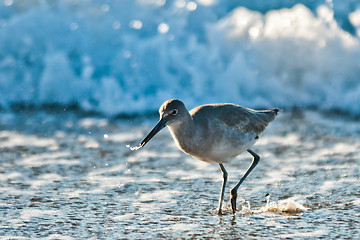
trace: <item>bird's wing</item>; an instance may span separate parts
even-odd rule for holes
[[[210,105],[204,105],[194,109],[190,111],[191,115],[195,118],[198,113],[205,112],[200,115],[210,118],[216,117],[217,119],[233,129],[240,132],[252,132],[258,134],[264,131],[269,122],[270,122],[274,119],[277,112],[275,109],[271,110],[256,111],[251,109],[241,107],[241,106],[230,104],[214,104]]]

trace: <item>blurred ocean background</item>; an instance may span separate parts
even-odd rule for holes
[[[101,113],[110,116],[122,114],[139,114],[155,111],[167,99],[178,98],[184,101],[189,108],[209,102],[231,102],[250,107],[312,108],[323,110],[337,110],[355,115],[360,115],[360,2],[356,0],[344,0],[340,1],[324,0],[283,1],[279,0],[259,1],[231,0],[227,1],[211,0],[129,0],[109,1],[87,0],[80,1],[72,0],[0,0],[0,107],[4,110],[23,108],[35,108],[52,105],[77,107],[85,111]]]

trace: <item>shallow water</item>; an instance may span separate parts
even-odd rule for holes
[[[0,213],[1,219],[0,234],[4,239],[17,238],[78,239],[83,238],[106,239],[144,239],[159,238],[176,239],[208,238],[235,239],[242,238],[257,239],[263,237],[301,239],[313,237],[327,239],[331,238],[360,239],[360,125],[358,121],[335,115],[325,115],[309,111],[305,112],[282,113],[276,121],[271,124],[252,149],[262,157],[260,162],[238,191],[238,212],[234,217],[229,204],[229,188],[233,186],[251,163],[251,155],[244,153],[233,162],[225,165],[230,177],[225,198],[225,215],[217,216],[216,211],[222,178],[217,164],[203,163],[180,152],[172,141],[168,130],[163,130],[143,148],[137,151],[130,151],[125,144],[137,145],[157,121],[156,117],[109,120],[105,118],[84,116],[74,113],[50,114],[39,112],[34,113],[0,114]],[[268,192],[271,196],[268,204],[265,197]]]

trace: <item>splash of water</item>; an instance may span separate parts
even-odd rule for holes
[[[131,151],[135,151],[143,147],[143,145],[135,146],[131,146],[128,144],[126,144],[126,147],[130,149]]]
[[[278,201],[279,202],[271,202],[270,204],[270,194],[266,194],[266,204],[263,208],[262,206],[259,210],[259,213],[271,212],[280,213],[290,213],[294,214],[295,213],[299,213],[307,210],[309,209],[294,200],[295,199],[290,198]]]

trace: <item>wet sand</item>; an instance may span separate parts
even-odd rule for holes
[[[260,162],[238,191],[238,213],[234,216],[231,212],[229,201],[229,191],[251,163],[251,155],[244,153],[232,163],[225,166],[229,174],[229,181],[225,195],[225,214],[219,217],[216,210],[222,178],[218,165],[201,162],[178,151],[167,129],[163,130],[143,148],[137,151],[130,151],[125,144],[137,145],[157,121],[156,117],[109,120],[103,117],[85,116],[74,112],[57,114],[50,114],[39,111],[35,113],[1,113],[0,118],[0,236],[4,239],[27,239],[31,238],[60,239],[202,239],[258,239],[263,237],[293,239],[321,238],[326,239],[360,239],[360,121],[334,114],[326,115],[313,112],[283,112],[268,128],[253,148],[261,157]],[[265,198],[267,192],[271,195],[269,204]]]

